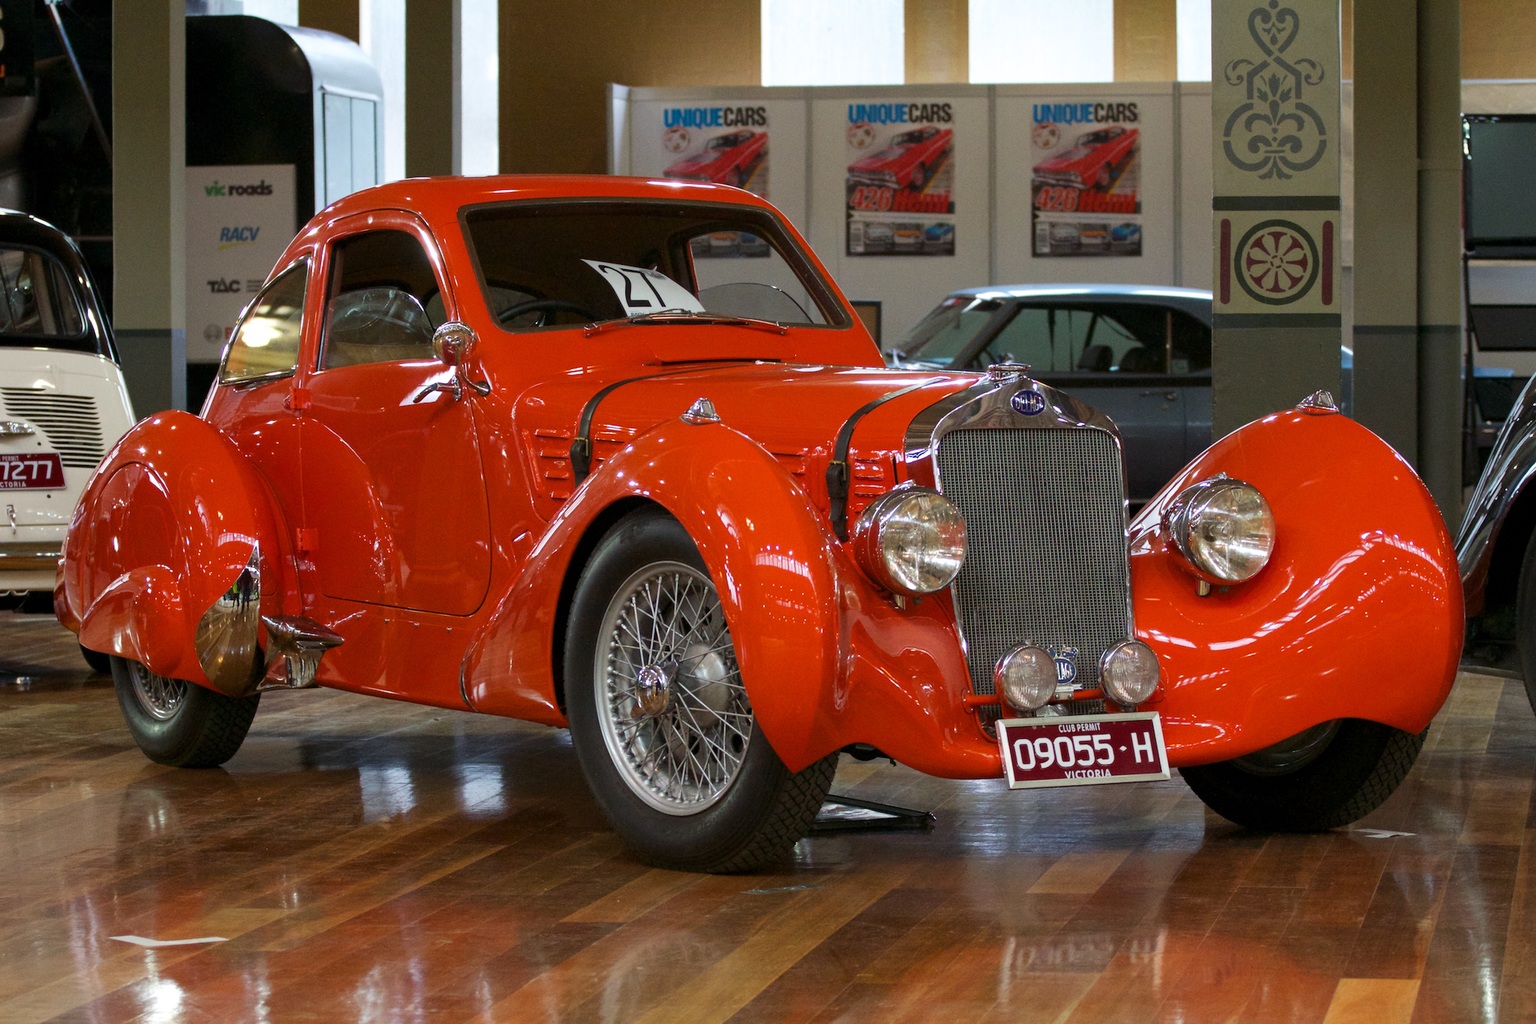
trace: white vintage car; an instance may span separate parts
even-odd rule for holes
[[[0,210],[0,439],[0,595],[12,600],[30,594],[51,594],[66,529],[85,482],[105,454],[135,421],[108,322],[91,275],[73,241],[54,226],[24,213]]]

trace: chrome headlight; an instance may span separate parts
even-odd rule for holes
[[[1215,583],[1237,583],[1251,579],[1266,565],[1273,550],[1276,530],[1273,514],[1261,493],[1252,485],[1222,475],[1202,481],[1184,490],[1170,507],[1165,518],[1165,525],[1172,540],[1199,575]]]
[[[1121,706],[1134,707],[1149,699],[1155,691],[1160,679],[1160,667],[1155,652],[1146,644],[1138,640],[1129,640],[1117,644],[1105,651],[1100,663],[1100,683],[1105,694]]]
[[[1009,705],[1021,712],[1034,711],[1048,703],[1056,693],[1058,682],[1058,673],[1055,660],[1050,652],[1038,646],[1026,645],[1014,648],[1000,659],[994,669],[994,683],[996,691],[1002,695]]]
[[[919,487],[901,487],[882,496],[865,509],[854,526],[852,539],[856,560],[870,577],[893,592],[918,595],[936,592],[953,581],[965,560],[967,528],[957,508],[935,490]]]

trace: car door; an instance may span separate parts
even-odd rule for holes
[[[1128,500],[1137,505],[1144,503],[1192,456],[1189,418],[1192,406],[1198,418],[1203,397],[1206,434],[1209,430],[1209,349],[1202,372],[1189,370],[1190,359],[1174,355],[1170,341],[1177,332],[1172,318],[1192,319],[1186,313],[1158,306],[1124,305],[1084,302],[1022,304],[986,345],[980,362],[1017,361],[1034,366],[1040,379],[1071,394],[1109,416],[1121,431],[1126,468]]]
[[[453,373],[432,354],[431,332],[456,307],[444,288],[441,258],[429,232],[414,216],[374,214],[333,234],[319,272],[325,288],[317,350],[299,390],[303,440],[301,466],[306,537],[319,588],[326,597],[455,615],[471,614],[483,603],[490,577],[490,526],[487,496],[473,401],[429,386],[449,381]]]

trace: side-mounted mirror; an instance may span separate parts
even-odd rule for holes
[[[487,380],[475,380],[468,377],[465,367],[472,356],[477,345],[477,335],[469,325],[458,321],[446,321],[432,333],[432,346],[435,356],[446,365],[454,369],[453,375],[448,382],[436,381],[427,385],[413,398],[413,403],[419,403],[432,393],[439,391],[448,392],[456,402],[461,399],[466,387],[474,393],[483,396],[490,393],[492,387]]]
[[[432,336],[432,348],[437,358],[449,366],[460,367],[471,358],[478,341],[476,333],[469,325],[458,321],[447,321],[437,327]]]

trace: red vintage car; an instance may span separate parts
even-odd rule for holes
[[[238,324],[201,413],[160,412],[131,429],[91,478],[70,525],[55,594],[59,616],[87,648],[108,655],[128,730],[149,758],[169,765],[213,766],[236,754],[265,691],[318,685],[566,728],[596,799],[615,829],[648,862],[681,869],[746,870],[782,856],[814,820],[841,754],[890,757],[933,775],[1029,787],[1166,779],[1171,766],[1219,813],[1251,827],[1304,830],[1337,827],[1372,811],[1404,778],[1456,672],[1462,635],[1462,595],[1446,526],[1418,478],[1386,445],[1317,396],[1218,440],[1127,524],[1120,440],[1111,421],[1010,365],[980,373],[888,371],[869,335],[796,230],[760,198],[714,185],[599,176],[404,180],[351,195],[318,214],[292,243]],[[767,259],[694,260],[692,241],[725,229],[764,240]]]
[[[848,166],[847,178],[854,184],[880,187],[921,189],[927,186],[933,175],[949,156],[953,145],[953,131],[930,125],[903,132],[892,138],[888,146]]]
[[[1061,186],[1079,189],[1096,188],[1107,189],[1136,152],[1138,130],[1116,125],[1081,134],[1073,146],[1035,165],[1032,178],[1036,185]]]
[[[767,155],[768,133],[749,130],[743,130],[712,138],[701,152],[675,162],[665,169],[664,177],[720,183],[740,187],[746,183]]]

